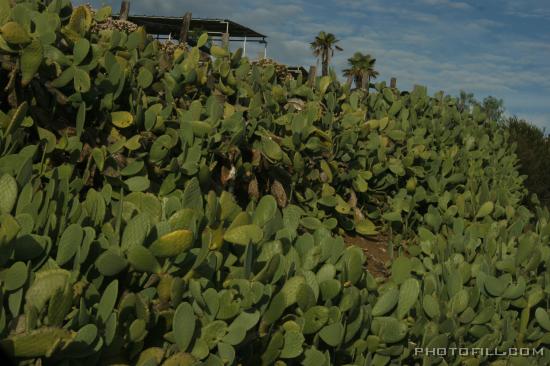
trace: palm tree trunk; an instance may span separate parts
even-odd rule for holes
[[[365,90],[367,97],[369,93],[370,83],[370,75],[368,74],[364,76],[362,82],[363,80],[363,84],[362,89]]]
[[[349,88],[351,88],[353,81],[353,75],[348,75],[347,79],[346,84]]]
[[[368,75],[362,75],[361,80],[361,88],[368,91],[369,82],[369,78]]]
[[[354,80],[356,89],[361,89],[362,87],[362,81],[363,79],[361,75],[359,74],[357,75],[355,75]]]
[[[371,75],[368,75],[367,78],[367,96],[369,93],[370,85]]]
[[[323,52],[322,67],[322,76],[327,76],[328,74],[329,55],[328,49],[327,51],[326,48]]]

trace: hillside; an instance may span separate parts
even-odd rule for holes
[[[213,45],[211,60],[197,49],[209,40],[203,34],[195,47],[166,50],[140,28],[108,27],[110,7],[93,12],[87,6],[72,7],[68,1],[25,0],[14,6],[7,0],[0,0],[0,337],[0,347],[20,365],[414,365],[542,365],[550,363],[549,263],[550,215],[547,209],[522,207],[525,190],[506,131],[477,109],[459,112],[456,99],[441,93],[431,97],[423,87],[403,92],[378,82],[375,90],[351,90],[333,75],[308,80],[280,77],[272,64],[253,64],[241,54]],[[415,353],[415,348],[448,348],[525,348],[546,351],[531,357],[449,354],[444,358]],[[354,244],[366,242],[370,252]],[[373,247],[385,255],[373,256]]]

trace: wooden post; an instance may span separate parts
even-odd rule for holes
[[[130,9],[130,0],[122,0],[121,5],[120,11],[120,15],[119,19],[122,20],[128,20],[129,13]]]
[[[182,25],[180,30],[179,41],[181,43],[185,43],[187,42],[190,25],[192,17],[192,13],[190,12],[186,12],[183,17],[182,21]]]
[[[316,78],[317,66],[313,65],[311,65],[309,70],[308,77],[308,84],[309,86],[313,86],[315,82]]]
[[[229,33],[226,32],[222,34],[222,47],[226,49],[229,49]]]
[[[390,81],[390,88],[396,88],[396,85],[397,81],[395,77],[392,77]]]

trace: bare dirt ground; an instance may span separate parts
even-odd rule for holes
[[[390,253],[388,253],[387,246],[388,238],[382,235],[378,235],[377,237],[367,238],[360,236],[350,236],[346,235],[344,238],[346,244],[360,247],[364,252],[367,258],[366,269],[376,278],[381,278],[386,279],[390,276],[389,268],[391,257]]]

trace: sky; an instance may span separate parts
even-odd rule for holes
[[[242,24],[268,36],[268,56],[282,63],[307,67],[317,63],[308,45],[319,31],[331,32],[340,40],[339,44],[344,50],[335,54],[332,64],[338,73],[347,66],[347,59],[357,51],[371,54],[376,60],[376,69],[381,73],[376,81],[388,81],[396,76],[398,88],[408,91],[415,84],[427,86],[430,95],[442,90],[456,97],[461,89],[472,93],[480,100],[489,95],[503,99],[507,115],[516,115],[550,131],[550,0],[540,0],[306,0],[132,0],[130,14],[136,14],[180,16],[189,10],[196,18],[226,18]],[[112,5],[114,14],[119,12],[120,0],[91,0],[92,6]],[[263,52],[263,46],[247,44],[247,55],[252,58]]]

